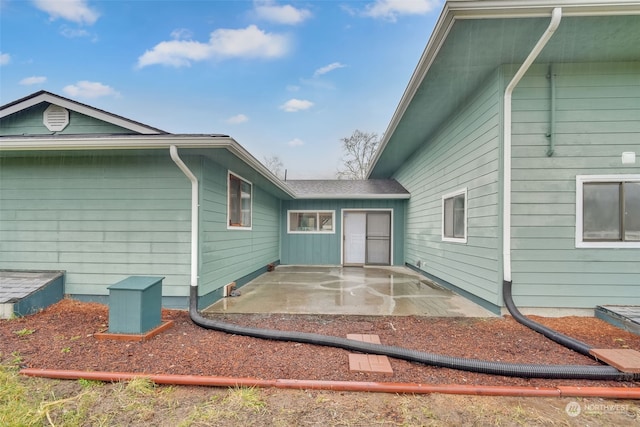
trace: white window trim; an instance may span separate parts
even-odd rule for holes
[[[298,210],[295,209],[287,211],[287,234],[336,234],[336,224],[335,220],[336,216],[335,214],[335,210]],[[320,231],[322,230],[314,231],[292,231],[290,225],[290,213],[306,213],[327,214],[332,214],[332,224],[333,226],[331,231]]]
[[[445,242],[462,243],[467,244],[467,225],[468,203],[468,196],[467,187],[466,187],[444,195],[443,195],[441,199],[441,239]],[[456,196],[460,195],[463,194],[465,202],[464,209],[464,238],[445,237],[445,200]]]
[[[245,230],[249,231],[252,230],[253,224],[253,210],[254,190],[252,182],[244,178],[240,175],[232,171],[228,170],[226,188],[226,208],[227,214],[226,219],[227,229],[232,230]],[[229,198],[230,179],[231,175],[236,177],[247,183],[251,186],[250,213],[251,226],[236,226],[230,225],[230,207],[229,203],[230,197]]]
[[[582,240],[583,222],[583,184],[593,182],[616,182],[627,181],[640,182],[640,175],[636,174],[622,174],[618,175],[576,175],[576,210],[575,243],[575,248],[640,248],[640,242],[626,242],[622,241],[616,242],[594,242],[590,241],[586,242]]]

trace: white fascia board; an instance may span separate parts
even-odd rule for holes
[[[411,194],[305,194],[303,195],[297,195],[295,198],[299,200],[310,199],[315,199],[313,200],[321,199],[325,200],[330,199],[338,199],[342,200],[349,199],[356,199],[360,200],[373,199],[380,199],[384,200],[395,199],[409,199]]]
[[[0,151],[41,151],[45,150],[54,151],[81,150],[146,149],[158,149],[167,148],[173,145],[182,148],[224,148],[236,142],[230,137],[201,135],[178,137],[167,135],[132,135],[120,136],[116,135],[105,137],[95,136],[67,137],[58,135],[54,137],[0,137]]]
[[[455,14],[456,19],[516,18],[527,17],[548,17],[553,8],[559,7],[563,8],[563,16],[618,15],[632,15],[640,13],[640,1],[636,0],[516,0],[489,0],[483,1],[449,0],[445,7]]]
[[[0,118],[8,116],[17,112],[44,102],[51,103],[105,122],[142,134],[161,134],[160,130],[100,110],[59,97],[53,95],[49,93],[44,93],[37,96],[30,98],[6,108],[0,111]]]

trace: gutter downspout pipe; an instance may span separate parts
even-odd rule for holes
[[[198,276],[199,252],[198,254],[199,246],[199,186],[198,179],[186,165],[179,156],[177,147],[174,145],[170,145],[170,154],[171,158],[174,162],[191,182],[191,264],[190,283],[191,291],[196,290],[196,300],[197,298]]]
[[[512,93],[520,81],[559,26],[562,14],[562,8],[553,8],[551,22],[546,30],[516,73],[505,89],[504,98],[504,130],[503,134],[504,148],[503,170],[504,168],[503,197],[503,280],[511,282],[511,178],[512,172],[511,168],[512,104]]]
[[[562,8],[553,8],[551,20],[548,27],[505,89],[504,100],[504,151],[503,212],[503,298],[506,307],[515,320],[550,339],[588,357],[594,357],[589,353],[592,347],[585,343],[562,334],[531,320],[522,314],[515,305],[512,298],[511,242],[511,195],[512,173],[511,163],[512,133],[512,93],[526,72],[558,28],[561,20]]]

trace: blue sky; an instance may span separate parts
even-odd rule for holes
[[[383,134],[389,122],[425,46],[442,7],[442,0],[282,1],[184,1],[0,0],[0,105],[43,89],[173,133],[220,133],[230,135],[261,161],[267,156],[279,156],[291,179],[333,178],[342,161],[340,139],[358,130]]]

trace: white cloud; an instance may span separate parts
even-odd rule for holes
[[[249,119],[246,115],[242,114],[238,114],[227,119],[227,123],[234,124],[240,124],[248,121]]]
[[[313,102],[306,100],[295,99],[291,99],[279,107],[286,112],[295,112],[305,110],[310,108],[314,105]]]
[[[375,2],[366,6],[364,13],[365,16],[387,19],[391,21],[396,21],[398,15],[418,15],[425,14],[435,9],[440,4],[441,0],[376,0]]]
[[[294,138],[294,139],[288,142],[288,146],[292,147],[296,147],[304,145],[304,141],[298,138]]]
[[[34,5],[39,9],[49,14],[50,19],[53,20],[60,18],[80,24],[86,24],[91,25],[95,23],[99,16],[98,12],[90,8],[86,0],[33,0]]]
[[[11,59],[10,55],[7,53],[1,53],[0,51],[0,66],[8,65]]]
[[[283,56],[288,50],[289,46],[289,41],[285,36],[281,35],[265,33],[254,25],[251,25],[245,29],[236,30],[226,29],[217,30],[212,33],[209,43],[215,53],[221,56],[238,57],[267,57],[267,58]]]
[[[64,37],[71,38],[90,37],[91,35],[89,32],[83,29],[78,29],[70,28],[66,26],[62,28],[60,32]]]
[[[272,0],[268,0],[264,1],[255,1],[255,11],[259,18],[280,24],[284,24],[295,25],[301,23],[307,19],[312,15],[310,11],[306,9],[299,9],[289,5],[276,5]]]
[[[314,74],[314,78],[319,76],[330,72],[336,69],[347,67],[345,65],[338,62],[335,62],[315,70]]]
[[[33,76],[22,79],[19,83],[19,84],[24,85],[34,85],[41,84],[45,82],[46,82],[47,78],[43,76]]]
[[[64,93],[72,97],[85,98],[96,98],[106,96],[113,96],[118,97],[121,95],[111,87],[98,82],[80,81],[75,84],[66,86],[63,89]]]
[[[138,67],[141,68],[150,65],[159,64],[177,67],[190,66],[192,61],[200,61],[211,57],[210,46],[206,44],[195,41],[188,41],[175,40],[162,42],[156,45],[152,50],[148,50],[138,58]]]
[[[193,35],[192,31],[182,28],[178,28],[180,29],[176,29],[171,32],[171,37],[176,40],[181,40],[192,39]]]
[[[211,33],[210,40],[206,43],[189,40],[174,40],[161,42],[152,49],[147,51],[138,58],[138,67],[140,68],[150,65],[159,64],[177,67],[190,66],[192,62],[210,59],[243,58],[274,58],[284,56],[289,50],[290,43],[287,36],[264,32],[253,24],[244,29],[219,29]]]

